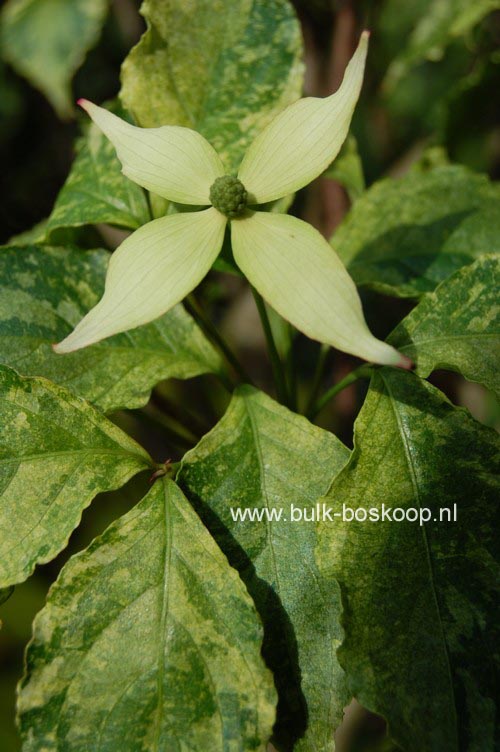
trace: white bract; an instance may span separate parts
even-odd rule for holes
[[[226,225],[230,222],[234,259],[248,280],[274,309],[306,335],[374,363],[407,366],[409,362],[389,345],[373,337],[366,324],[356,287],[334,250],[314,227],[289,215],[258,211],[250,207],[277,199],[300,189],[324,171],[336,157],[346,137],[362,84],[369,34],[364,32],[338,91],[326,98],[304,98],[286,108],[263,130],[248,149],[236,177],[226,177],[223,165],[214,148],[197,131],[177,126],[138,128],[84,99],[79,102],[115,147],[125,175],[141,186],[171,201],[210,208],[169,215],[149,222],[127,238],[111,256],[103,298],[55,349],[58,353],[67,353],[158,318],[192,291],[208,272],[222,247]]]

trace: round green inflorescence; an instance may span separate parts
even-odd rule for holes
[[[245,210],[247,203],[247,191],[239,179],[232,176],[227,175],[216,179],[210,189],[210,200],[212,204],[216,209],[229,218],[235,218],[241,215]]]

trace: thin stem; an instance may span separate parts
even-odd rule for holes
[[[373,366],[366,364],[362,365],[350,373],[343,379],[328,390],[322,396],[313,406],[306,416],[312,421],[326,405],[329,402],[340,392],[348,386],[361,378],[367,378],[371,376],[373,370]]]
[[[190,410],[184,401],[182,403],[178,397],[177,402],[168,395],[161,392],[161,386],[157,386],[153,391],[151,397],[152,403],[162,412],[173,417],[188,428],[193,433],[200,437],[210,429],[210,425],[202,420],[201,416]]]
[[[190,294],[184,301],[185,307],[197,322],[207,336],[224,357],[237,374],[242,381],[251,384],[252,381],[238,359],[210,319],[206,315],[192,294]],[[234,385],[230,384],[224,374],[218,373],[223,384],[231,391]]]
[[[286,382],[286,378],[281,360],[276,346],[264,300],[260,294],[251,286],[252,292],[261,321],[262,326],[265,336],[274,379],[277,396],[280,403],[290,406]]]
[[[310,393],[304,412],[305,415],[310,415],[317,398],[323,377],[327,359],[327,357],[330,351],[330,346],[326,344],[321,344],[319,355],[317,360]]]
[[[139,410],[134,411],[133,415],[138,420],[150,426],[154,426],[161,428],[163,436],[177,449],[183,454],[186,449],[190,449],[197,444],[199,439],[189,432],[182,426],[176,422],[171,422],[164,414],[149,405]]]
[[[293,411],[297,411],[297,370],[295,366],[294,339],[291,325],[288,326],[288,349],[286,359],[286,376],[290,401],[290,407]]]
[[[169,430],[172,436],[176,436],[182,441],[189,442],[194,446],[199,440],[200,436],[198,435],[192,430],[171,415],[167,415],[160,410],[151,402],[142,409],[143,413]]]

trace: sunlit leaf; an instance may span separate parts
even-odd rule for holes
[[[0,249],[0,361],[27,375],[43,376],[70,389],[107,412],[122,407],[137,407],[147,402],[151,388],[161,380],[172,377],[187,378],[209,371],[218,372],[221,366],[219,358],[191,317],[179,305],[155,322],[109,339],[81,351],[62,356],[54,353],[51,346],[65,337],[91,307],[96,304],[102,292],[109,255],[105,250],[84,251],[69,248],[27,247]]]
[[[425,377],[439,367],[458,371],[469,380],[479,382],[500,395],[500,376],[498,366],[498,359],[500,352],[500,308],[498,302],[498,291],[500,287],[500,256],[483,256],[474,263],[459,270],[437,288],[435,292],[425,296],[416,307],[398,326],[388,340],[416,363],[418,374]]]
[[[382,292],[404,297],[419,297],[422,293],[431,291],[442,281],[459,268],[474,261],[480,254],[500,252],[500,189],[484,176],[472,172],[461,166],[444,166],[426,171],[417,170],[399,179],[385,179],[374,184],[356,203],[332,238],[332,243],[356,282],[361,285],[368,285]]]
[[[263,750],[274,720],[274,686],[260,655],[262,627],[244,586],[173,481],[157,481],[143,501],[64,567],[44,609],[35,620],[34,637],[28,652],[27,671],[19,697],[20,724],[25,750],[66,750],[76,752],[101,749],[134,752],[141,750],[208,750],[215,752]]]
[[[187,4],[182,0],[150,0],[141,7],[149,28],[122,67],[122,101],[141,126],[184,125],[199,131],[217,149],[229,173],[236,170],[246,149],[259,131],[285,106],[299,98],[302,92],[303,67],[301,61],[302,47],[299,26],[288,0],[222,0],[215,5],[211,0],[195,0]]]
[[[492,752],[495,748],[495,676],[499,639],[494,610],[499,594],[498,542],[496,533],[500,484],[498,480],[499,439],[496,433],[474,421],[465,410],[452,406],[440,392],[417,377],[400,371],[382,369],[373,379],[366,402],[356,423],[355,448],[350,462],[333,483],[326,499],[341,516],[333,523],[319,523],[320,541],[317,558],[323,576],[332,578],[332,598],[334,603],[339,582],[343,594],[345,641],[338,654],[352,691],[362,705],[387,718],[390,735],[406,752],[478,750]]]
[[[22,378],[9,368],[0,365],[0,415],[2,430],[0,449],[0,588],[23,581],[33,570],[36,564],[50,561],[66,545],[68,537],[78,524],[83,510],[98,493],[120,487],[131,477],[152,464],[146,452],[87,403],[61,388],[43,379]]]
[[[333,749],[333,729],[342,717],[342,708],[348,701],[343,678],[334,651],[343,637],[340,627],[340,597],[326,602],[313,555],[316,539],[314,521],[291,522],[292,504],[297,515],[306,512],[311,520],[317,496],[326,491],[332,479],[348,459],[349,452],[335,437],[285,409],[263,394],[245,386],[236,393],[224,418],[184,459],[180,473],[180,481],[231,562],[239,571],[257,605],[265,626],[264,656],[274,671],[280,696],[276,737],[282,743],[301,737],[294,748],[303,752]],[[231,511],[247,509],[261,514],[261,521],[235,520]],[[265,512],[284,515],[280,521],[265,518]]]

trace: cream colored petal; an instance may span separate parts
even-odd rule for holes
[[[139,185],[169,200],[191,205],[210,205],[209,194],[210,188],[216,178],[224,175],[224,169],[221,161],[213,147],[197,132],[188,128],[176,126],[164,126],[157,128],[141,128],[132,125],[106,110],[86,100],[79,100],[80,105],[114,145],[122,165],[124,174]]]
[[[309,224],[288,215],[256,212],[247,218],[235,220],[231,224],[233,254],[237,264],[250,282],[273,308],[307,336],[374,363],[408,367],[410,362],[389,345],[375,338],[370,332],[365,321],[358,292],[351,278],[335,252],[323,237]]]
[[[348,65],[340,88],[332,95],[326,98],[303,98],[288,107],[281,113],[262,131],[249,148],[241,164],[238,176],[255,202],[260,204],[277,199],[295,191],[306,185],[323,172],[336,157],[348,133],[353,112],[361,90],[369,37],[368,32],[363,32],[357,49]]]
[[[156,319],[184,298],[206,275],[222,247],[226,218],[212,207],[204,211],[171,215],[148,223],[129,236],[111,256],[106,279],[105,291],[101,300],[83,319],[66,339],[53,347],[56,352],[65,353],[80,349],[114,334],[128,330]]]

